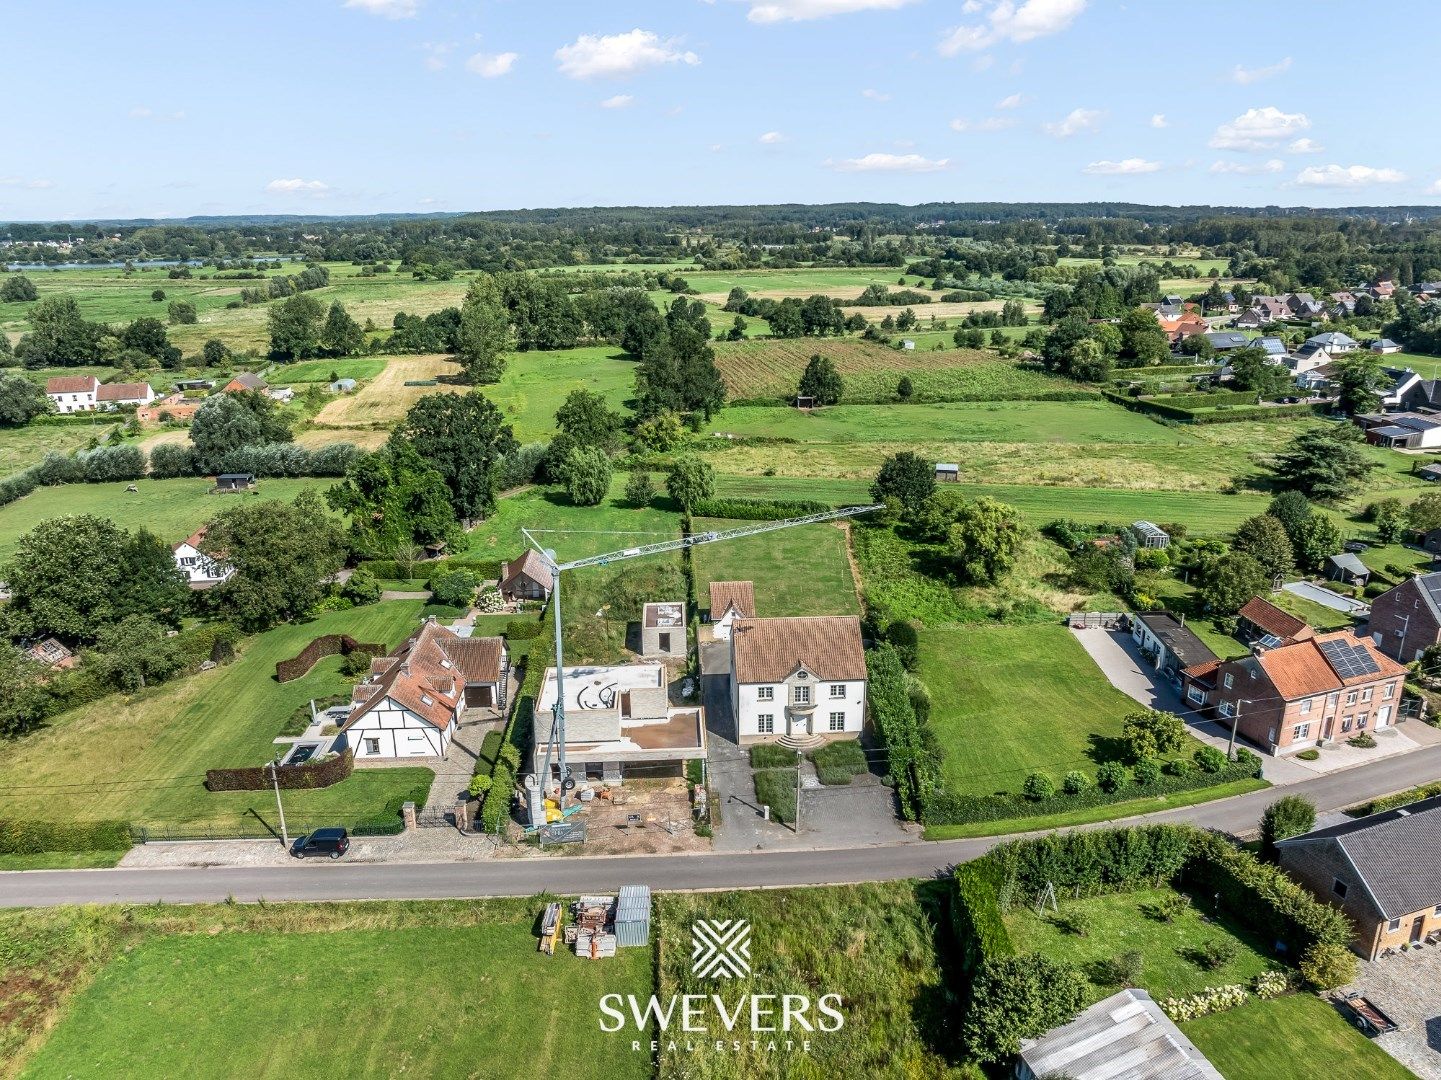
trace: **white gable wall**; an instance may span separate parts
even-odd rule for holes
[[[347,740],[357,760],[371,759],[443,756],[449,744],[449,728],[442,731],[387,696],[346,731]],[[366,740],[378,740],[376,752],[370,752]]]

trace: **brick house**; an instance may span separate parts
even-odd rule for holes
[[[731,634],[732,701],[739,744],[780,741],[792,746],[811,747],[830,740],[858,738],[866,718],[867,671],[858,617],[850,616],[735,619]]]
[[[1401,699],[1405,669],[1378,649],[1371,639],[1339,631],[1256,652],[1240,659],[1200,664],[1182,671],[1183,689],[1188,702],[1225,725],[1235,722],[1238,734],[1276,756],[1284,755],[1369,730],[1378,730],[1394,724]]]
[[[1257,595],[1247,602],[1238,613],[1237,636],[1249,645],[1259,643],[1266,648],[1275,648],[1315,637],[1315,630],[1302,619],[1287,612]]]
[[[1431,856],[1441,848],[1441,800],[1439,796],[1279,841],[1277,847],[1281,867],[1319,898],[1339,907],[1356,929],[1352,949],[1369,961],[1386,951],[1441,935],[1441,861]]]
[[[1419,658],[1426,648],[1441,641],[1441,571],[1413,577],[1393,587],[1373,600],[1368,628],[1375,643],[1384,654],[1402,663],[1409,663]]]

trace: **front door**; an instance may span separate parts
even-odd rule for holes
[[[788,734],[795,736],[803,736],[808,734],[808,717],[804,714],[790,710],[788,718]]]
[[[1410,944],[1416,944],[1421,940],[1423,928],[1424,917],[1419,915],[1414,918],[1411,928],[1410,939]]]
[[[1385,705],[1378,711],[1375,725],[1377,729],[1385,727],[1390,723],[1392,710],[1391,705]]]

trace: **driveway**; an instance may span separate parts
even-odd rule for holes
[[[1378,1036],[1372,1041],[1424,1080],[1441,1080],[1441,946],[1427,946],[1360,964],[1357,981],[1342,990],[1360,992],[1398,1024],[1398,1031]]]
[[[1340,595],[1333,591],[1302,581],[1283,584],[1284,591],[1334,610],[1351,615],[1363,615],[1370,612],[1369,605]]]

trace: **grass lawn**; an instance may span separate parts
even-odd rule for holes
[[[340,657],[325,658],[303,678],[280,685],[273,678],[275,662],[295,655],[316,636],[343,631],[362,641],[382,641],[392,648],[413,630],[424,608],[419,601],[393,601],[323,615],[306,624],[282,626],[244,642],[237,661],[126,697],[112,696],[54,718],[46,728],[10,743],[0,764],[0,786],[7,794],[7,814],[68,819],[115,818],[146,824],[188,824],[230,828],[274,819],[274,797],[269,791],[208,793],[203,786],[205,769],[261,764],[275,756],[273,740],[293,711],[311,699],[346,693],[354,681],[340,674]],[[384,815],[389,804],[429,785],[430,770],[422,768],[362,770],[334,787],[285,793],[285,808],[292,829],[324,823],[343,824]]]
[[[986,626],[923,631],[920,640],[920,674],[935,700],[931,718],[944,752],[942,767],[947,784],[959,793],[979,795],[1018,791],[1030,772],[1046,772],[1059,787],[1065,773],[1073,768],[1092,773],[1099,762],[1116,757],[1123,718],[1141,707],[1111,686],[1068,629],[1062,625]]]
[[[509,354],[506,359],[506,369],[499,383],[480,388],[504,413],[522,443],[548,438],[556,431],[555,414],[571,391],[581,389],[603,394],[613,410],[622,411],[624,402],[632,395],[636,364],[633,358],[613,347],[603,346],[550,351],[532,351]]]
[[[698,602],[704,607],[708,602],[708,588],[711,581],[748,580],[754,581],[759,615],[768,617],[814,615],[857,615],[861,614],[846,549],[846,531],[835,523],[825,523],[781,531],[695,548],[693,555]],[[728,528],[743,523],[710,519],[697,519],[693,528],[697,531]]]
[[[647,998],[653,989],[653,954],[649,948],[620,949],[614,959],[588,962],[563,949],[551,958],[537,954],[533,924],[543,905],[533,899],[460,903],[301,905],[149,911],[125,926],[117,909],[99,909],[90,917],[112,941],[92,981],[80,989],[26,1065],[26,1077],[121,1076],[133,1078],[225,1075],[231,1077],[517,1077],[541,1075],[608,1080],[653,1076],[649,1051],[633,1052],[629,1035],[604,1036],[597,1030],[598,1000],[608,992]]]
[[[1413,1074],[1354,1028],[1326,1001],[1311,995],[1298,993],[1266,1001],[1252,1001],[1238,1008],[1181,1024],[1182,1030],[1228,1080],[1316,1080],[1321,1077],[1365,1077],[1369,1080],[1411,1080]]]
[[[129,531],[145,527],[166,541],[179,542],[237,499],[254,498],[292,499],[303,490],[323,490],[337,482],[331,478],[270,478],[257,480],[257,495],[210,495],[211,480],[205,477],[168,480],[137,480],[138,493],[126,492],[126,482],[91,484],[84,483],[45,487],[0,509],[0,562],[12,556],[19,538],[47,518],[84,514],[107,518]]]
[[[34,424],[19,428],[0,428],[0,478],[7,477],[39,462],[47,452],[69,453],[87,446],[92,438],[100,440],[118,425],[112,416],[92,424],[70,423],[52,425]]]
[[[122,851],[98,852],[48,852],[33,854],[0,854],[0,871],[17,871],[51,869],[86,869],[114,867],[126,853]]]
[[[1314,628],[1322,632],[1352,627],[1354,620],[1344,613],[1283,590],[1278,594],[1270,594],[1267,598],[1278,607],[1306,621]]]
[[[752,928],[752,975],[728,981],[721,991],[728,1002],[746,994],[841,994],[846,1021],[842,1030],[799,1035],[810,1042],[810,1053],[753,1050],[743,1020],[740,1045],[721,1054],[709,1053],[702,1038],[699,1052],[662,1048],[660,1076],[691,1076],[717,1080],[766,1077],[958,1078],[963,1074],[953,1066],[955,1049],[946,1038],[953,1031],[956,1003],[947,986],[939,959],[945,950],[944,883],[926,881],[778,890],[727,891],[704,894],[663,894],[657,898],[659,995],[717,992],[716,983],[691,974],[690,925],[696,919],[748,919]]]
[[[1071,964],[1083,972],[1091,984],[1090,1003],[1121,989],[1107,977],[1105,962],[1123,953],[1137,950],[1145,959],[1138,984],[1158,999],[1189,995],[1218,984],[1245,984],[1268,967],[1279,967],[1268,960],[1265,943],[1226,919],[1205,918],[1194,905],[1168,924],[1147,914],[1151,907],[1177,893],[1168,886],[1079,899],[1059,896],[1059,916],[1078,914],[1090,920],[1085,937],[1062,928],[1052,912],[1038,917],[1033,907],[1017,905],[1003,917],[1018,952],[1039,952],[1056,961]],[[1237,950],[1234,959],[1210,971],[1199,963],[1195,952],[1208,943],[1231,939]]]
[[[296,363],[274,365],[266,371],[265,376],[272,385],[288,385],[312,383],[331,383],[335,377],[359,380],[373,378],[386,368],[386,359],[382,357],[352,357],[301,361]]]

